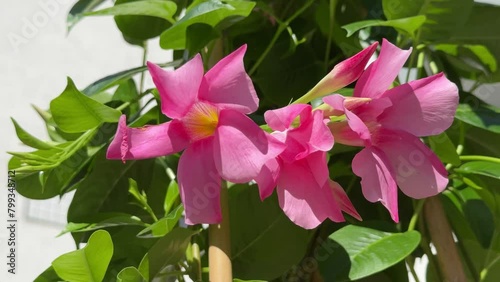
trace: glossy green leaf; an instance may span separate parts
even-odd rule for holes
[[[228,1],[210,0],[208,1],[199,3],[199,4],[189,9],[183,17],[171,27],[162,33],[160,37],[160,46],[164,49],[183,49],[186,45],[186,31],[189,25],[196,23],[203,23],[213,27],[228,17],[237,16],[245,17],[249,15],[255,5],[255,2],[248,1],[226,0]]]
[[[407,33],[412,36],[414,35],[415,31],[419,29],[426,20],[426,16],[415,16],[411,17],[399,19],[383,21],[384,20],[369,20],[357,22],[342,26],[348,33],[347,34],[348,38],[350,36],[359,30],[367,27],[378,26],[387,26],[392,27]]]
[[[468,104],[459,104],[455,117],[460,120],[468,124],[497,133],[500,133],[500,109],[492,106],[484,105],[478,105],[474,107]]]
[[[163,218],[160,219],[137,234],[137,237],[146,238],[151,238],[162,237],[168,233],[176,227],[179,220],[182,216],[184,209],[182,205],[179,206]]]
[[[103,279],[113,254],[113,243],[108,232],[103,230],[98,230],[91,235],[86,246],[82,249],[61,255],[52,262],[52,265],[58,276],[67,281],[78,282],[101,282]]]
[[[433,49],[445,52],[445,53],[455,57],[464,63],[467,63],[468,60],[475,59],[479,60],[483,64],[487,67],[489,71],[494,72],[497,70],[497,62],[494,56],[487,47],[482,45],[460,44],[438,44],[433,46]],[[476,58],[470,58],[472,53]]]
[[[147,66],[143,66],[119,72],[105,77],[94,82],[81,91],[86,95],[89,96],[103,91],[123,82],[135,75],[144,71],[147,70]],[[160,66],[165,68],[170,67],[175,67],[179,66],[182,62],[182,60],[175,60],[175,61],[163,64],[159,64]]]
[[[180,228],[176,228],[160,239],[152,246],[139,265],[139,272],[148,280],[152,280],[165,266],[177,263],[184,257],[186,249],[191,238],[191,237],[198,232],[188,229]]]
[[[66,89],[56,98],[50,103],[51,112],[54,120],[60,129],[66,132],[73,133],[82,132],[96,127],[105,122],[117,122],[121,114],[121,112],[100,103],[84,95],[77,89],[72,80],[68,77],[68,83]]]
[[[75,3],[69,12],[67,18],[67,26],[68,32],[84,17],[84,13],[91,11],[97,7],[102,3],[106,1],[107,0],[79,0],[79,1]]]
[[[174,203],[178,201],[179,197],[179,190],[178,185],[176,181],[171,181],[167,189],[167,191],[164,203],[164,207],[165,213],[169,213],[172,209],[174,205]]]
[[[17,136],[21,142],[25,143],[24,144],[33,148],[40,149],[51,149],[54,147],[53,146],[35,137],[26,131],[17,123],[15,119],[11,118],[12,121],[14,125]]]
[[[306,252],[312,232],[299,227],[290,221],[280,208],[275,194],[261,202],[256,186],[240,185],[234,185],[229,189],[230,207],[231,244],[233,269],[234,276],[243,279],[260,279],[269,280],[279,277],[294,265],[298,264]]]
[[[116,5],[112,7],[92,12],[88,12],[83,15],[88,16],[117,15],[137,15],[150,16],[162,18],[167,20],[171,22],[175,22],[172,17],[176,12],[177,6],[174,2],[170,1],[158,0],[140,0],[142,1],[129,2]]]
[[[147,282],[147,281],[142,275],[137,268],[131,266],[126,268],[125,268],[118,273],[117,277],[117,281],[120,282]]]
[[[498,179],[500,179],[500,163],[497,163],[485,161],[470,161],[472,162],[467,162],[455,170],[455,171],[466,174],[477,174],[486,176]]]
[[[393,233],[385,232],[360,226],[348,225],[333,233],[329,238],[335,245],[330,246],[326,251],[330,255],[327,259],[320,263],[321,272],[325,281],[333,281],[349,279],[354,280],[363,278],[383,270],[405,259],[418,245],[420,241],[420,234],[416,231],[411,231],[403,233]]]
[[[64,229],[58,236],[62,235],[69,232],[85,232],[104,228],[108,227],[125,226],[135,225],[136,226],[145,226],[147,225],[137,217],[129,215],[120,215],[118,216],[111,217],[96,223],[77,223],[69,222]]]
[[[456,166],[460,165],[460,160],[458,155],[456,151],[456,147],[449,138],[447,134],[444,132],[440,134],[435,136],[431,136],[428,138],[430,145],[431,149],[435,152],[442,162],[446,163],[450,163]]]

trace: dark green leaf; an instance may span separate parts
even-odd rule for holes
[[[132,2],[122,3],[123,1],[116,5],[112,7],[92,12],[88,12],[83,15],[87,16],[91,16],[112,15],[118,16],[119,15],[135,15],[150,16],[162,18],[169,21],[173,23],[174,21],[172,17],[175,14],[177,7],[175,3],[171,1],[157,0],[141,0]]]
[[[72,133],[81,132],[94,128],[105,122],[117,122],[121,114],[121,112],[100,103],[84,95],[77,89],[72,80],[68,77],[68,83],[66,89],[56,98],[50,103],[50,107],[54,120],[60,129],[66,132]]]
[[[80,0],[76,3],[75,3],[69,12],[67,18],[67,26],[68,32],[82,19],[84,15],[83,14],[87,12],[91,11],[102,3],[107,0]]]
[[[142,275],[138,270],[137,268],[131,266],[126,268],[125,268],[118,273],[117,277],[117,281],[120,282],[146,282],[145,278]]]
[[[414,36],[415,31],[419,29],[426,20],[426,16],[416,16],[412,17],[398,19],[384,21],[382,20],[369,20],[357,22],[342,26],[348,33],[347,34],[348,38],[350,36],[359,30],[367,27],[378,26],[387,26],[395,28],[404,32],[411,36]]]
[[[490,72],[495,72],[497,69],[497,62],[494,56],[489,49],[482,45],[456,44],[438,44],[433,46],[433,49],[445,52],[447,54],[455,57],[459,60],[463,62],[464,64],[471,60],[477,60],[486,66]],[[476,58],[472,58],[471,54],[472,55]]]
[[[457,31],[462,29],[467,26],[466,22],[470,15],[474,4],[474,0],[429,0],[424,2],[420,10],[419,14],[427,17],[426,23],[422,26],[420,40],[427,40],[438,41],[448,38]]]
[[[390,20],[410,17],[413,16],[418,15],[423,4],[424,4],[425,0],[382,0],[383,10],[386,18]]]
[[[468,124],[491,131],[496,133],[500,133],[500,109],[492,106],[484,105],[476,105],[473,107],[468,104],[459,104],[456,114],[456,118]]]
[[[499,179],[500,179],[500,163],[497,163],[485,161],[470,161],[472,162],[467,162],[455,170],[455,171],[466,174],[476,174],[483,175],[494,178]]]
[[[64,229],[58,236],[62,235],[69,232],[83,232],[95,230],[105,228],[107,227],[124,226],[134,225],[139,226],[147,226],[140,219],[134,216],[128,215],[119,215],[121,216],[116,216],[108,218],[97,223],[77,223],[69,222]]]
[[[229,188],[230,206],[231,246],[232,254],[233,272],[235,276],[244,279],[260,279],[271,280],[283,274],[292,266],[299,263],[305,254],[312,231],[301,229],[289,220],[278,205],[276,194],[261,202],[256,186],[236,185]]]
[[[420,234],[416,231],[411,231],[403,233],[390,233],[359,226],[350,225],[340,229],[329,236],[329,239],[339,246],[330,249],[330,256],[325,261],[320,263],[320,267],[323,277],[327,281],[334,281],[347,279],[346,274],[350,280],[360,279],[383,270],[401,261],[413,251],[418,245],[420,241]]]
[[[152,246],[141,262],[139,269],[140,273],[148,280],[151,281],[165,266],[177,263],[184,257],[186,249],[191,238],[191,237],[198,232],[192,230],[181,228],[176,228],[160,239]]]
[[[438,135],[429,137],[429,141],[431,149],[435,152],[442,162],[446,163],[450,163],[456,166],[460,165],[460,160],[456,150],[455,146],[449,138],[445,132]]]
[[[184,17],[167,30],[162,33],[160,37],[160,46],[164,49],[175,49],[177,50],[186,48],[186,31],[188,26],[197,23],[203,23],[214,27],[224,19],[233,16],[238,16],[245,17],[249,15],[255,5],[255,2],[247,1],[225,0],[227,1],[212,0],[199,3],[187,11]]]
[[[183,206],[179,204],[179,206],[167,215],[166,217],[162,218],[137,234],[137,237],[148,238],[162,237],[168,233],[176,227],[178,222],[181,217],[184,210]]]
[[[196,24],[189,25],[186,30],[186,50],[188,50],[190,55],[193,55],[197,53],[209,43],[210,41],[219,37],[220,33],[211,26],[207,24],[201,23],[194,23]]]
[[[98,282],[102,281],[112,257],[113,253],[113,243],[110,234],[103,230],[98,230],[91,235],[86,246],[82,249],[61,255],[52,262],[52,265],[58,276],[67,281],[78,282],[90,282],[88,281]]]
[[[473,8],[471,13],[463,27],[457,28],[451,38],[454,42],[458,42],[464,44],[479,44],[485,46],[495,58],[497,63],[500,62],[500,33],[491,28],[500,25],[500,7],[498,6],[488,5],[476,3]],[[500,70],[497,68],[493,75],[486,80],[488,81],[500,81]],[[454,15],[456,19],[459,20],[458,15]]]
[[[113,74],[98,80],[88,86],[82,91],[85,95],[89,96],[103,91],[111,87],[121,83],[132,77],[134,75],[142,72],[148,69],[145,65],[140,67],[138,67]],[[164,64],[158,64],[162,67],[175,67],[179,66],[182,62],[182,60],[177,60],[172,62]]]

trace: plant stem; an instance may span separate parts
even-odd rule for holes
[[[424,212],[432,243],[436,247],[438,264],[442,274],[443,281],[466,281],[466,277],[464,272],[464,268],[462,262],[452,235],[452,231],[438,195],[427,199],[424,208]]]
[[[415,227],[419,216],[425,201],[425,199],[420,199],[422,200],[418,200],[413,214],[408,227],[408,231],[416,230],[415,229]]]
[[[210,271],[209,273],[210,281],[225,282],[232,282],[231,250],[229,216],[228,188],[225,181],[222,182],[221,189],[220,198],[222,214],[222,221],[218,224],[211,224],[209,227],[209,267]]]
[[[463,156],[459,156],[460,160],[465,161],[485,161],[489,162],[498,163],[500,164],[500,158],[491,157],[487,156],[475,155],[467,155]]]
[[[202,280],[202,267],[201,269],[202,263],[201,265],[200,250],[199,246],[197,243],[193,243],[192,245],[193,259],[193,266],[194,270],[193,272],[195,275],[195,282],[203,281]]]
[[[330,0],[329,3],[329,25],[328,38],[325,53],[324,67],[324,71],[327,72],[328,70],[329,60],[330,50],[331,52],[332,38],[333,30],[335,18],[335,9],[337,4],[337,0]]]
[[[148,49],[148,43],[146,40],[143,44],[142,48],[143,48],[142,66],[146,66]],[[143,92],[145,76],[145,71],[141,72],[140,80],[139,93],[141,93]]]
[[[407,256],[406,262],[411,273],[413,278],[414,278],[415,282],[420,282],[419,278],[414,268],[414,258],[410,256],[408,258]]]
[[[314,3],[314,0],[308,0],[306,3],[284,22],[279,24],[278,28],[272,39],[268,45],[265,50],[260,56],[256,62],[252,67],[248,73],[251,76],[257,69],[271,50],[274,45],[281,34],[293,20],[297,17],[303,12],[313,3]]]

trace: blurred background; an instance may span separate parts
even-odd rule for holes
[[[117,29],[112,17],[94,17],[84,18],[68,35],[66,27],[66,16],[76,0],[0,0],[0,93],[2,100],[0,115],[0,147],[1,183],[6,183],[8,155],[5,151],[24,151],[29,150],[18,141],[9,117],[14,117],[23,128],[41,139],[47,139],[43,123],[31,105],[45,109],[49,107],[49,101],[61,93],[66,85],[66,77],[71,76],[78,88],[82,88],[104,76],[141,65],[142,57],[142,49],[126,43]],[[66,211],[70,202],[71,194],[61,198],[39,201],[17,198],[16,209],[18,222],[17,229],[17,272],[15,276],[7,274],[5,259],[7,252],[7,231],[5,227],[0,227],[0,281],[31,281],[50,265],[51,261],[60,255],[75,248],[73,241],[69,234],[60,237],[56,237],[64,227],[66,222]],[[478,89],[475,94],[499,106],[500,86],[489,85]],[[148,58],[152,61],[168,61],[172,54],[159,48],[158,40],[150,40]],[[6,224],[6,192],[0,192],[0,221]],[[483,2],[500,4],[500,0],[482,1]],[[146,86],[152,86],[151,79],[147,77]]]

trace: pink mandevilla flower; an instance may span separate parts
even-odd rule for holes
[[[257,178],[261,199],[268,197],[276,186],[280,205],[287,216],[296,224],[307,229],[315,228],[327,218],[337,222],[345,221],[342,210],[359,219],[361,218],[352,205],[346,194],[339,184],[330,180],[326,157],[326,152],[332,148],[334,141],[332,134],[326,125],[321,110],[312,111],[311,105],[295,104],[280,109],[267,111],[264,118],[272,130],[276,130],[271,134],[287,145],[286,149],[276,158],[268,161]]]
[[[420,141],[420,137],[440,134],[452,124],[458,101],[458,91],[456,85],[450,82],[442,73],[407,83],[387,90],[391,85],[410,54],[411,50],[401,50],[384,39],[379,56],[364,72],[356,83],[353,97],[344,97],[337,94],[322,98],[324,102],[334,108],[326,115],[340,115],[345,114],[346,120],[341,122],[331,122],[329,126],[337,142],[349,145],[366,147],[354,157],[352,164],[353,172],[361,178],[362,191],[366,199],[372,202],[380,201],[389,211],[393,220],[398,223],[397,186],[409,197],[419,199],[435,195],[444,190],[448,182],[447,171],[436,155]]]
[[[120,118],[118,130],[107,152],[107,158],[124,160],[150,158],[172,154],[185,149],[180,158],[177,173],[181,197],[185,208],[187,224],[208,223],[216,223],[221,221],[220,197],[221,178],[236,183],[244,183],[256,178],[262,167],[268,160],[273,159],[284,149],[284,145],[266,133],[246,115],[255,111],[258,107],[258,98],[252,83],[244,68],[243,59],[246,49],[246,44],[224,58],[205,74],[202,60],[199,54],[175,71],[165,71],[155,64],[148,62],[148,67],[160,95],[162,112],[173,120],[162,124],[137,128],[127,128],[125,115]]]

